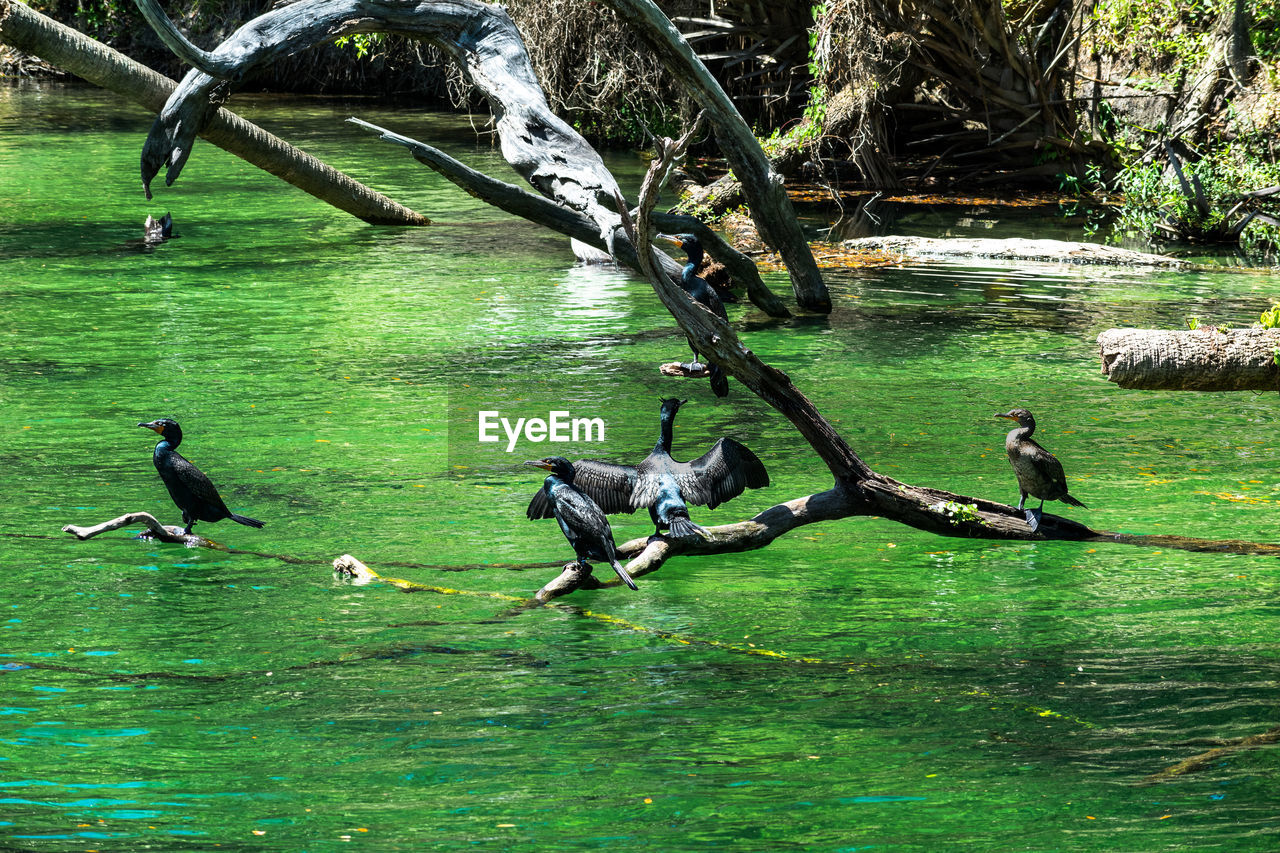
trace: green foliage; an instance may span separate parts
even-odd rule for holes
[[[358,60],[373,56],[375,46],[381,45],[384,40],[384,35],[380,33],[372,34],[355,34],[338,38],[333,43],[338,47],[344,49],[353,49]]]
[[[1229,0],[1186,0],[1176,3],[1153,3],[1148,0],[1099,0],[1093,12],[1102,44],[1122,53],[1147,57],[1156,68],[1175,74],[1185,67],[1193,67],[1204,59],[1210,44],[1209,31]]]
[[[817,142],[823,135],[825,126],[828,94],[826,87],[821,84],[810,87],[810,95],[801,120],[793,125],[784,133],[776,127],[769,137],[759,141],[767,156],[773,158],[788,150]]]
[[[978,513],[976,505],[972,503],[962,504],[955,501],[937,502],[929,507],[930,511],[946,516],[952,525],[957,525],[962,522],[982,523],[981,517]]]
[[[1201,325],[1199,318],[1194,316],[1188,316],[1186,319],[1186,324],[1189,330],[1194,331],[1198,330]]]
[[[1280,303],[1274,303],[1270,310],[1263,311],[1260,316],[1260,325],[1265,329],[1271,329],[1280,327]]]
[[[1188,198],[1173,168],[1154,162],[1135,162],[1121,170],[1116,179],[1116,188],[1124,195],[1119,222],[1120,230],[1146,237],[1160,236],[1163,224],[1170,224],[1182,233],[1205,234],[1230,230],[1230,225],[1245,215],[1244,209],[1236,207],[1243,193],[1280,183],[1280,164],[1263,161],[1240,144],[1224,144],[1196,162],[1182,164],[1183,173],[1189,183],[1198,181],[1208,205],[1208,213],[1202,213],[1194,199]],[[1280,244],[1274,227],[1255,221],[1245,228],[1240,241],[1243,248],[1260,253],[1274,250]]]

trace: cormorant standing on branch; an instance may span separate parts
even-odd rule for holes
[[[727,323],[728,315],[723,303],[716,291],[696,272],[703,260],[705,253],[698,238],[691,234],[667,235],[659,234],[658,238],[676,244],[688,254],[687,262],[683,270],[680,282],[682,288],[690,295],[693,300],[714,313]],[[729,394],[727,377],[717,365],[709,364],[710,382],[714,394],[718,397],[725,397]],[[694,361],[688,365],[688,370],[695,371],[700,368],[698,347],[693,340],[688,340],[694,356]]]
[[[670,455],[675,414],[686,401],[670,397],[661,401],[659,439],[650,455],[636,467],[591,460],[575,463],[576,486],[596,501],[605,513],[630,513],[640,508],[648,508],[657,536],[666,528],[673,536],[706,535],[704,529],[690,520],[688,505],[705,505],[712,509],[743,493],[746,488],[759,488],[769,485],[768,474],[763,464],[752,451],[732,438],[720,438],[705,455],[688,462],[676,462]],[[529,518],[544,518],[550,516],[550,507],[542,492],[535,495],[528,508]]]
[[[549,471],[539,495],[543,497],[575,552],[580,565],[587,568],[588,559],[607,561],[621,580],[634,591],[638,587],[618,559],[611,528],[603,512],[591,498],[575,487],[575,470],[573,464],[563,457],[549,457],[523,463]],[[527,514],[530,519],[545,518],[547,515],[534,515],[532,502]]]
[[[1024,408],[1016,408],[994,417],[1015,420],[1020,425],[1008,433],[1005,444],[1007,454],[1018,480],[1021,496],[1017,509],[1023,510],[1028,495],[1040,499],[1039,509],[1025,509],[1026,519],[1033,532],[1038,529],[1045,500],[1060,500],[1070,505],[1085,508],[1083,503],[1069,495],[1062,465],[1059,460],[1031,438],[1036,426],[1032,413]]]
[[[173,501],[181,511],[185,527],[184,534],[189,535],[196,521],[216,522],[228,518],[238,523],[256,528],[265,526],[262,521],[232,513],[226,506],[215,487],[206,475],[176,451],[183,437],[179,423],[169,418],[163,418],[136,425],[156,431],[161,437],[153,452],[153,462]]]

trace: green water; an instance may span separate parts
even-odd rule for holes
[[[688,355],[647,285],[619,271],[576,266],[563,238],[490,210],[343,120],[350,113],[436,143],[483,169],[508,174],[467,120],[355,102],[237,99],[237,110],[434,219],[433,228],[366,227],[201,142],[179,183],[144,202],[136,164],[150,118],[95,90],[0,87],[0,535],[6,591],[0,609],[0,845],[15,850],[1100,850],[1273,850],[1280,846],[1280,750],[1235,751],[1200,772],[1152,786],[1143,779],[1212,745],[1276,727],[1280,572],[1274,560],[1068,543],[1000,544],[942,539],[874,518],[811,526],[754,553],[673,561],[639,587],[580,593],[560,605],[509,617],[503,595],[528,597],[571,555],[554,525],[522,516],[540,473],[516,463],[550,452],[638,461],[655,439],[659,396],[691,396],[676,425],[676,457],[694,456],[727,433],[758,451],[774,484],[694,519],[719,524],[830,485],[820,464],[782,419],[736,384],[728,401],[658,375],[657,364]],[[1082,519],[1100,529],[1280,541],[1274,394],[1171,395],[1117,390],[1098,375],[1095,334],[1112,325],[1179,327],[1187,314],[1246,323],[1279,294],[1275,277],[1046,267],[932,265],[830,275],[835,312],[778,324],[742,306],[730,312],[752,349],[791,375],[874,468],[900,479],[1005,501],[1017,498],[994,413],[1022,404],[1036,412],[1044,443],[1064,460]],[[185,426],[184,452],[209,473],[235,511],[265,520],[266,528],[199,524],[235,554],[137,542],[126,529],[81,543],[59,530],[142,509],[179,521],[148,458],[156,436],[133,425],[166,414]],[[473,417],[481,407],[530,418],[556,409],[606,420],[606,443],[480,445]],[[459,592],[412,594],[334,579],[329,562],[346,552],[389,574]],[[128,248],[146,214],[170,211],[180,237],[146,255]],[[641,515],[615,517],[618,540],[650,532]],[[643,164],[625,152],[609,160],[629,187]],[[930,216],[953,225],[973,212],[932,208]]]

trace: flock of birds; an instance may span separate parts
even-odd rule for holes
[[[750,449],[732,438],[722,437],[701,457],[680,463],[671,456],[674,420],[685,399],[661,399],[659,438],[650,454],[634,466],[595,460],[572,461],[556,455],[524,463],[548,471],[541,488],[531,499],[526,514],[532,520],[554,517],[574,552],[581,570],[590,572],[590,560],[607,562],[630,589],[638,588],[620,562],[607,515],[647,509],[658,537],[665,529],[672,537],[709,536],[708,532],[690,519],[689,506],[706,506],[711,510],[751,489],[766,487],[770,481],[764,465]],[[181,513],[187,536],[197,521],[216,522],[227,519],[258,529],[264,522],[231,512],[208,477],[177,450],[184,436],[178,423],[168,417],[137,424],[160,434],[152,458],[161,479]],[[1045,500],[1060,500],[1072,506],[1085,507],[1069,493],[1060,461],[1031,438],[1036,426],[1034,416],[1023,407],[994,416],[1018,422],[1018,426],[1007,434],[1005,447],[1021,491],[1017,509],[1024,512],[1032,532],[1039,528]],[[727,314],[716,292],[696,272],[705,254],[696,236],[685,234],[665,238],[687,251],[688,259],[680,283],[692,298],[727,321]],[[717,397],[728,395],[727,376],[715,365],[710,365],[710,383]],[[690,340],[695,362],[685,366],[694,371],[701,369],[696,343]],[[1041,500],[1038,509],[1025,508],[1028,496]]]

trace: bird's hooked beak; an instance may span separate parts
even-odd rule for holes
[[[521,464],[531,466],[545,470],[551,471],[553,467],[549,461],[545,459],[541,459],[543,460],[527,461]]]
[[[1016,421],[1020,420],[1016,416],[1011,413],[1002,413],[1000,414],[995,414],[994,417],[997,418],[1006,419]]]
[[[685,248],[683,240],[675,236],[660,233],[655,236],[655,239],[683,249]]]
[[[163,434],[163,427],[156,422],[153,422],[146,423],[138,423],[137,426],[150,429],[159,434]]]

